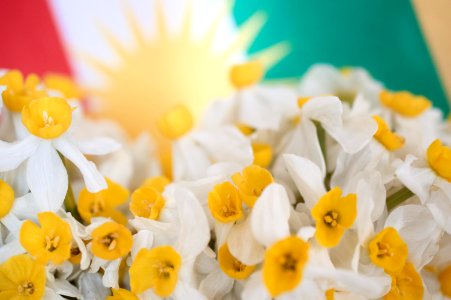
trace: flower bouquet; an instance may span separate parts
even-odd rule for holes
[[[56,76],[38,77],[33,74],[25,77],[17,70],[0,71],[1,112],[0,124],[0,299],[372,299],[444,299],[451,296],[451,125],[427,98],[402,91],[389,91],[363,69],[353,68],[339,70],[327,65],[314,65],[296,85],[259,83],[265,71],[257,60],[231,67],[230,79],[236,90],[229,98],[213,101],[197,123],[185,105],[176,105],[154,120],[159,137],[144,134],[132,139],[112,120],[92,119],[82,91],[67,78]],[[161,139],[168,145],[163,154],[156,151]]]

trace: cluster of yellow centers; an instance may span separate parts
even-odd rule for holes
[[[161,297],[167,297],[172,294],[176,286],[178,279],[178,275],[181,265],[182,259],[178,252],[171,246],[160,246],[150,249],[141,249],[137,254],[129,270],[131,289],[136,295],[152,288],[154,293]]]
[[[381,104],[389,108],[400,115],[404,117],[417,117],[425,111],[433,105],[429,100],[422,96],[417,96],[405,91],[397,92],[393,93],[386,91],[382,91],[380,94],[380,100]]]
[[[399,149],[400,148],[404,145],[404,138],[391,131],[387,124],[386,123],[381,117],[377,116],[373,116],[373,119],[377,122],[378,128],[375,134],[374,133],[374,138],[388,150],[390,151],[394,151]]]
[[[407,261],[408,253],[408,248],[397,231],[391,227],[387,227],[377,234],[369,243],[368,247],[370,260],[376,265],[384,269],[386,273],[392,277],[392,285],[391,289],[384,299],[413,299],[411,300],[422,299],[424,290],[421,278],[411,263]]]
[[[319,199],[315,206],[312,209],[312,216],[316,222],[316,230],[315,237],[319,244],[325,247],[334,247],[339,243],[346,229],[350,228],[353,224],[356,218],[357,212],[357,199],[355,194],[349,194],[341,198],[342,192],[339,187],[335,187]]]
[[[166,185],[167,185],[171,182],[166,177],[158,176],[153,178],[146,180],[143,185],[133,192],[131,199],[130,206],[130,210],[133,215],[140,217],[148,218],[154,220],[159,220],[161,212],[165,206],[165,200],[162,194]]]
[[[127,225],[127,218],[118,210],[116,208],[125,203],[129,197],[129,191],[125,188],[109,179],[106,177],[107,188],[96,193],[91,193],[85,188],[82,189],[78,198],[77,208],[80,215],[85,222],[89,224],[91,222],[91,218],[96,217],[109,217],[120,224]]]
[[[14,200],[14,191],[9,184],[0,179],[0,219],[1,219],[7,215],[8,215],[10,211],[13,206]]]
[[[37,262],[28,255],[24,254],[21,255],[13,256],[0,265],[0,299],[19,299],[38,300],[43,298],[45,289],[46,277],[44,265]]]
[[[98,257],[107,260],[114,260],[118,258],[122,257],[128,254],[131,249],[133,240],[132,235],[129,229],[123,225],[112,221],[108,221],[97,227],[92,233],[92,240],[91,249],[93,254]]]
[[[29,254],[35,257],[38,262],[45,264],[51,261],[54,264],[60,264],[69,259],[71,255],[72,235],[69,224],[53,212],[43,212],[38,214],[38,219],[41,227],[29,220],[25,221],[22,225],[20,232],[20,242],[24,249],[26,249]]]
[[[438,175],[443,178],[449,182],[451,182],[451,147],[443,145],[441,141],[437,139],[428,147],[427,154],[427,160],[430,166],[436,173]]]
[[[266,287],[272,297],[276,297],[283,293],[290,291],[297,287],[302,278],[304,267],[308,259],[308,253],[309,245],[303,240],[293,235],[275,243],[266,250],[263,266],[263,280]]]

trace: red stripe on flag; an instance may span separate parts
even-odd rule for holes
[[[18,69],[25,73],[33,72],[41,75],[47,72],[55,72],[70,75],[71,71],[68,61],[53,18],[49,9],[49,4],[44,0],[1,0],[0,7],[0,68]]]

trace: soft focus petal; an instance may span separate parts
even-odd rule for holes
[[[0,141],[0,171],[4,172],[7,171],[16,169],[22,162],[31,156],[35,152],[39,145],[39,139],[31,135],[26,138],[18,142],[12,144]]]
[[[98,137],[87,140],[79,141],[76,143],[78,148],[83,154],[90,155],[104,155],[119,150],[122,146],[114,140],[110,138],[104,137]]]

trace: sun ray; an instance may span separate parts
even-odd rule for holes
[[[106,28],[103,24],[97,23],[96,26],[100,32],[101,35],[108,44],[114,51],[118,56],[118,57],[122,59],[126,57],[128,51],[124,48],[122,43],[114,36],[113,32],[112,32]]]
[[[168,39],[168,32],[167,25],[165,19],[164,7],[163,6],[162,0],[155,0],[155,3],[153,7],[154,7],[155,11],[154,13],[156,22],[155,25],[158,31],[159,38],[162,42],[163,41]]]
[[[234,0],[227,0],[222,3],[221,7],[217,13],[212,24],[211,24],[209,29],[205,36],[204,40],[207,45],[211,46],[218,31],[220,24],[231,11],[234,4]]]
[[[192,0],[187,0],[186,2],[183,16],[182,29],[180,33],[180,38],[184,38],[189,40],[191,33],[192,26],[193,10],[193,5],[194,5]]]
[[[250,58],[252,60],[257,60],[264,64],[266,70],[269,70],[279,62],[291,52],[291,46],[289,42],[281,42],[277,44],[258,52],[251,55]]]
[[[238,52],[245,51],[247,50],[258,34],[261,30],[267,18],[265,13],[261,12],[257,12],[249,18],[239,29],[239,33],[238,36],[234,42],[223,54],[224,59],[228,59],[232,56]]]
[[[140,27],[136,16],[133,12],[130,6],[125,2],[122,2],[125,4],[123,4],[126,20],[134,39],[138,47],[142,47],[145,43],[145,38]]]

